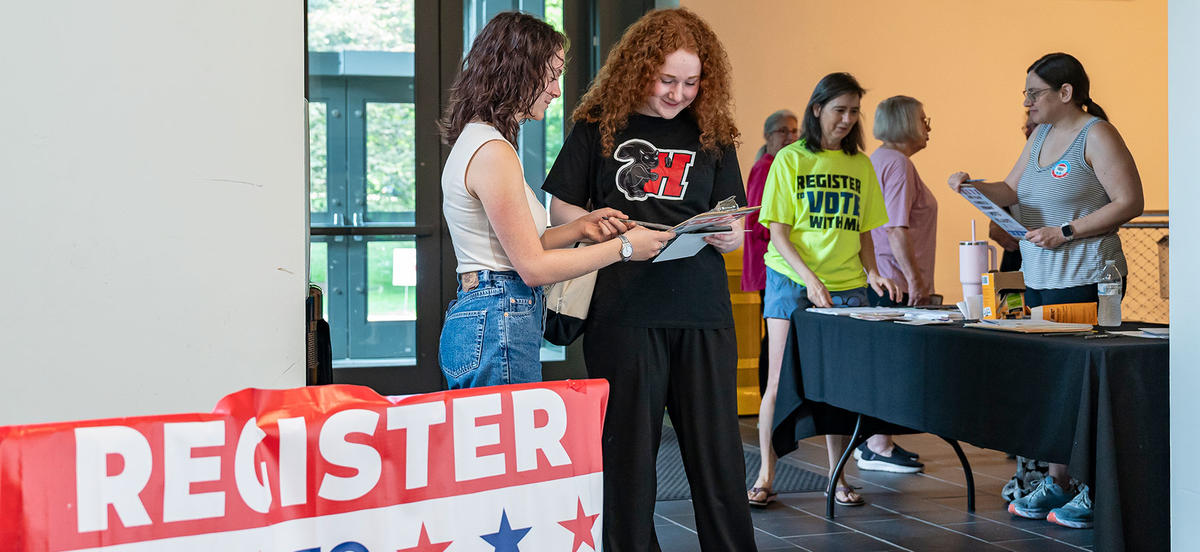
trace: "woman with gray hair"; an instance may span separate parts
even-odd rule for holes
[[[894,96],[881,101],[875,113],[874,136],[883,143],[871,156],[885,199],[889,222],[873,231],[877,266],[880,274],[896,282],[904,294],[900,302],[912,306],[926,303],[933,291],[933,276],[936,244],[937,202],[931,191],[923,182],[910,157],[927,146],[931,132],[930,120],[919,100],[906,96]]]
[[[872,304],[886,306],[926,304],[933,293],[933,283],[936,242],[937,202],[929,188],[925,185],[910,157],[927,146],[931,129],[930,120],[919,101],[911,97],[901,95],[884,99],[876,108],[873,135],[883,143],[870,157],[879,180],[888,216],[888,223],[871,231],[875,247],[876,266],[882,276],[892,279],[903,293],[899,302],[878,295],[868,288]],[[900,473],[915,473],[924,469],[917,454],[904,450],[887,435],[874,435],[856,449],[854,455],[860,470]]]

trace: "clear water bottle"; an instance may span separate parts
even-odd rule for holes
[[[1098,291],[1098,322],[1100,326],[1111,327],[1121,326],[1121,303],[1122,277],[1117,268],[1114,260],[1106,260],[1104,269],[1097,285]]]

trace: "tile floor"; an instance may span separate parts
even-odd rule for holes
[[[759,551],[807,550],[864,552],[905,550],[917,552],[958,551],[1075,551],[1092,549],[1093,531],[1068,529],[1043,521],[1025,520],[1009,515],[999,491],[1015,470],[1015,461],[1005,459],[1005,454],[963,444],[973,469],[976,486],[976,514],[966,513],[964,476],[953,450],[941,440],[929,435],[915,435],[896,438],[906,449],[920,453],[926,472],[913,475],[858,471],[852,459],[847,469],[847,480],[858,486],[868,505],[856,508],[837,507],[834,522],[824,518],[825,501],[821,493],[801,493],[784,495],[768,509],[752,511]],[[662,550],[669,552],[700,551],[690,501],[660,501],[656,507],[656,530]],[[823,436],[802,441],[801,447],[783,460],[819,473],[828,470]],[[741,418],[743,442],[757,446],[756,417]]]

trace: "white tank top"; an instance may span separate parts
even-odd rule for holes
[[[483,270],[502,271],[515,270],[503,249],[480,200],[468,193],[465,182],[467,168],[478,149],[488,142],[498,140],[512,147],[500,132],[490,125],[482,123],[469,123],[464,128],[452,148],[442,173],[443,213],[447,222],[458,264],[456,272],[461,273]],[[539,236],[546,230],[548,218],[547,211],[526,183],[525,187],[526,197],[532,217],[531,222]]]

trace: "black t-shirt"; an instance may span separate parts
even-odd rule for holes
[[[711,209],[721,200],[734,195],[741,206],[747,203],[734,147],[728,146],[717,156],[701,150],[699,128],[687,111],[672,119],[632,114],[625,129],[615,136],[613,154],[603,157],[598,124],[578,122],[570,133],[543,185],[544,190],[562,200],[581,207],[616,207],[634,220],[673,225]],[[706,246],[694,257],[656,263],[650,261],[617,263],[600,270],[589,313],[589,320],[621,323],[627,326],[664,328],[725,328],[734,327],[723,256],[712,246]]]

